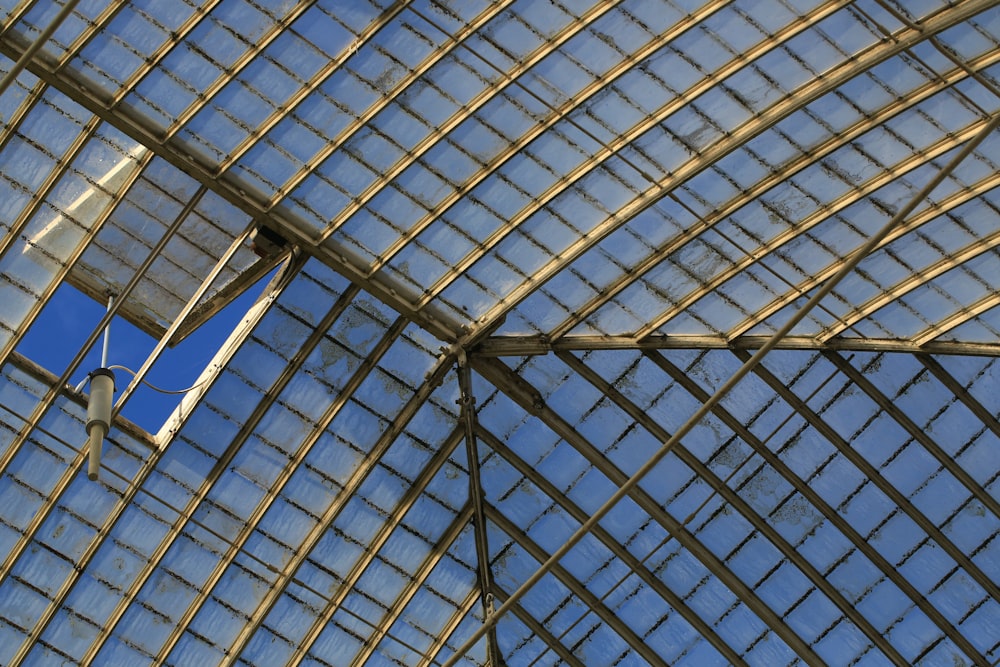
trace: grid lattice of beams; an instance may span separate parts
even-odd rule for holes
[[[991,665],[1000,662],[1000,7],[996,0],[475,1],[173,0],[7,0],[0,15],[0,664],[360,665]],[[87,479],[88,374],[108,324],[129,330],[131,369],[109,352],[119,375],[97,480]],[[142,384],[189,353],[198,363],[190,388],[158,398],[172,413],[151,422]]]

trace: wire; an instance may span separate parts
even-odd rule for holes
[[[156,386],[144,379],[141,379],[140,382],[145,385],[158,392],[165,394],[177,395],[184,394],[205,385],[211,378],[206,378],[206,379],[187,388],[179,390],[167,390]],[[122,370],[130,374],[134,377],[138,376],[137,372],[122,365],[112,365],[107,367],[112,370],[117,369]]]

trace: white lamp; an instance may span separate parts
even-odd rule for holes
[[[98,368],[90,373],[90,391],[87,412],[86,430],[89,437],[89,453],[88,476],[90,480],[97,480],[103,441],[110,429],[115,379],[114,373],[109,368]]]

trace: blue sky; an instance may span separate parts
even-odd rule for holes
[[[63,372],[105,312],[106,307],[67,284],[62,284],[36,320],[16,350],[58,376]],[[149,382],[165,390],[177,390],[190,387],[259,294],[266,279],[249,289],[173,348],[166,348],[146,377]],[[155,339],[120,317],[115,317],[111,326],[108,363],[138,370],[157,343]],[[154,435],[180,402],[181,396],[160,393],[146,386],[142,386],[132,395],[121,414]],[[103,335],[91,348],[81,365],[71,374],[70,383],[76,387],[90,371],[100,367]],[[128,373],[116,369],[116,401],[131,379]]]

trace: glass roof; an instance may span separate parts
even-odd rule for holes
[[[237,0],[4,1],[0,16],[0,664],[315,665],[1000,665],[1000,3],[995,0],[645,0],[393,1]],[[193,331],[205,363],[188,387],[158,397],[176,410],[153,426],[136,400],[149,374],[175,365]],[[116,371],[115,405],[96,480],[87,479],[89,372],[101,365]],[[104,317],[72,316],[70,303],[94,305]],[[102,331],[133,331],[102,346]]]

